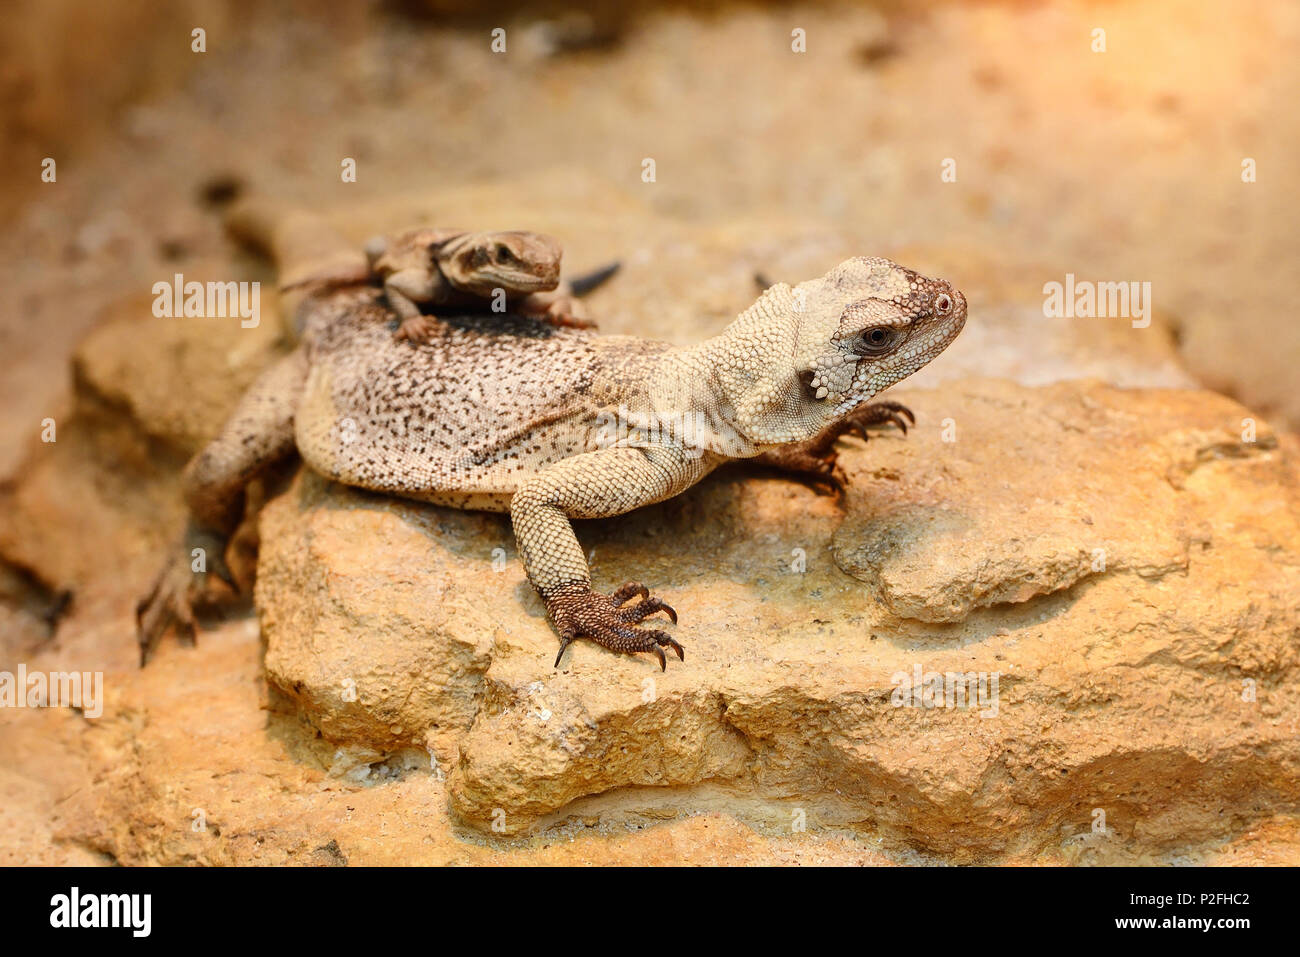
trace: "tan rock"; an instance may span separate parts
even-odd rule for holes
[[[148,437],[175,446],[188,458],[215,434],[256,375],[274,358],[282,344],[274,286],[260,288],[261,313],[255,326],[244,327],[240,318],[154,317],[152,295],[129,298],[110,307],[99,324],[79,346],[72,360],[79,407],[93,402],[116,409],[122,422],[133,424]],[[229,263],[210,262],[179,269],[186,282],[230,281],[240,278]]]
[[[971,381],[906,396],[920,418],[909,437],[884,436],[845,456],[855,481],[842,517],[833,503],[788,482],[728,471],[669,503],[580,529],[599,586],[643,579],[678,607],[687,659],[660,675],[656,664],[579,643],[553,671],[554,637],[517,564],[492,572],[493,548],[512,549],[504,520],[378,500],[307,478],[267,508],[258,596],[268,635],[268,676],[291,691],[330,742],[381,752],[416,743],[436,718],[439,756],[459,750],[448,779],[453,810],[486,833],[523,834],[577,819],[679,818],[705,809],[745,807],[768,827],[847,827],[880,835],[886,846],[969,860],[1046,852],[1088,859],[1142,858],[1248,827],[1258,811],[1300,794],[1295,716],[1300,569],[1296,454],[1260,423],[1253,444],[1240,441],[1245,409],[1210,393],[1118,390],[1082,382],[1031,390],[997,381]],[[918,671],[958,702],[952,676],[973,673],[987,697],[954,707],[895,707],[891,701]],[[363,675],[365,691],[348,707],[335,703],[341,675]],[[448,656],[465,655],[465,686],[442,687]],[[1107,837],[1093,834],[1094,808],[1106,813]],[[956,422],[958,441],[944,442],[944,418]]]
[[[504,576],[493,571],[493,549],[509,544],[508,531],[495,516],[416,509],[376,496],[333,486],[307,473],[287,493],[269,504],[262,516],[257,599],[268,644],[266,677],[292,698],[330,741],[362,749],[361,758],[406,748],[428,748],[445,763],[455,757],[455,740],[468,729],[479,709],[497,625],[495,606],[516,603],[500,586]],[[364,760],[340,761],[340,774]]]
[[[238,318],[156,318],[152,313],[152,296],[130,296],[105,308],[99,323],[79,345],[72,359],[73,387],[71,409],[55,418],[55,442],[35,445],[18,481],[4,492],[4,513],[0,525],[0,559],[26,569],[51,589],[83,588],[113,570],[149,575],[157,567],[159,550],[174,541],[184,519],[176,477],[187,459],[215,433],[254,378],[277,355],[282,343],[273,292],[263,300],[265,322],[243,329]],[[212,264],[186,271],[186,279],[230,278],[231,272]]]
[[[132,761],[144,715],[173,737],[194,720],[157,693],[117,729],[120,798],[89,808],[73,830],[92,852],[131,861],[378,861],[330,824],[333,804],[308,803],[300,826],[276,826],[276,796],[314,788],[419,790],[431,814],[449,801],[455,815],[427,860],[456,859],[455,822],[524,842],[577,828],[609,835],[652,822],[677,828],[711,813],[760,828],[764,848],[803,831],[864,835],[896,857],[918,850],[945,859],[1133,860],[1185,852],[1253,827],[1252,789],[1270,793],[1265,809],[1293,800],[1295,754],[1282,703],[1295,687],[1293,652],[1283,638],[1295,624],[1295,457],[1259,422],[1255,444],[1240,441],[1246,410],[1208,393],[1119,391],[1083,382],[1035,388],[941,376],[910,399],[921,419],[910,437],[885,436],[844,457],[857,479],[842,507],[785,480],[731,468],[678,500],[580,530],[600,586],[640,577],[680,608],[687,661],[661,675],[654,665],[579,643],[553,671],[556,639],[518,564],[508,520],[386,500],[302,475],[263,509],[257,599],[266,644],[265,675],[233,680],[270,682],[284,754],[267,754],[255,788],[232,776],[239,805],[258,808],[259,825],[200,850],[184,829],[191,809],[168,805],[180,774],[201,782],[206,765],[177,742],[157,761]],[[144,300],[122,306],[78,350],[74,414],[15,487],[0,537],[5,556],[49,585],[76,584],[84,617],[60,632],[62,645],[125,665],[133,656],[128,618],[107,647],[94,613],[126,614],[135,595],[108,588],[104,570],[123,560],[137,579],[149,574],[180,517],[173,472],[282,344],[273,321],[210,344],[215,329],[148,317]],[[753,269],[800,276],[852,250],[859,240],[787,223],[777,247],[751,222],[692,232],[647,220],[642,251],[605,291],[606,332],[643,332],[685,342],[716,330],[750,295]],[[953,353],[953,371],[992,371],[1033,384],[1101,368],[1116,382],[1181,383],[1166,336],[1150,330],[1048,323],[1024,282],[989,291],[978,350]],[[890,708],[896,675],[999,673],[998,718],[970,709]],[[979,255],[916,248],[910,260],[936,272],[982,273]],[[663,268],[680,271],[691,294],[660,311]],[[174,667],[211,655],[207,639],[195,654],[172,649]],[[1093,835],[1093,807],[1106,811],[1111,838]],[[1245,678],[1256,681],[1257,702],[1238,702]],[[602,247],[588,243],[578,262],[594,265]],[[238,769],[238,740],[221,760]],[[950,418],[958,441],[942,441]]]
[[[1275,436],[1232,401],[1194,392],[1137,393],[1062,384],[1032,392],[992,381],[955,385],[929,404],[917,442],[891,444],[870,460],[850,493],[847,520],[836,533],[834,553],[840,567],[869,585],[895,616],[934,622],[961,622],[975,608],[1021,601],[1071,587],[1087,576],[1129,571],[1149,581],[1187,570],[1190,550],[1210,547],[1213,535],[1207,503],[1186,492],[1187,477],[1208,460],[1263,455],[1277,448]],[[1242,441],[1243,432],[1254,429],[1254,441]]]

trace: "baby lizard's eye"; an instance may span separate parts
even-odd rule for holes
[[[947,314],[952,309],[952,299],[947,293],[941,293],[934,299],[934,308],[937,313],[941,315]]]
[[[504,245],[498,245],[496,249],[497,257],[498,261],[504,263],[509,263],[513,261],[514,257],[509,248]]]
[[[884,354],[890,351],[896,343],[898,338],[898,330],[891,327],[875,327],[863,331],[857,338],[854,344],[854,352],[863,356],[876,356]]]

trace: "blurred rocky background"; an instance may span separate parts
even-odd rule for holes
[[[0,244],[0,669],[104,671],[107,702],[101,718],[66,710],[0,709],[0,863],[1151,862],[1300,863],[1300,493],[1297,288],[1300,8],[1288,2],[978,3],[493,5],[446,3],[17,3],[0,26],[0,128],[6,141]],[[268,266],[225,237],[218,209],[242,188],[320,210],[355,240],[418,222],[553,231],[575,271],[618,257],[626,268],[589,301],[604,330],[689,342],[716,332],[755,296],[754,271],[796,282],[854,254],[883,254],[954,281],[971,301],[968,329],[946,354],[905,386],[918,428],[843,453],[855,484],[842,502],[739,467],[656,509],[580,528],[599,584],[641,577],[680,608],[687,662],[668,671],[580,644],[553,670],[555,639],[521,573],[506,520],[383,500],[289,473],[274,477],[236,547],[246,597],[187,650],[170,641],[147,671],[136,670],[132,609],[182,520],[175,477],[257,372],[289,345],[266,284],[263,322],[153,318],[151,285],[171,278],[272,280]],[[1079,280],[1152,283],[1153,322],[1044,317],[1043,285]],[[895,674],[999,672],[998,711],[890,707]]]

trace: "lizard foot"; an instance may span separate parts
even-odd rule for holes
[[[892,423],[898,427],[905,436],[908,431],[908,427],[915,424],[915,416],[908,407],[896,402],[886,400],[864,405],[850,412],[839,424],[838,435],[853,433],[865,440],[869,440],[868,427]]]
[[[835,443],[842,435],[853,434],[869,440],[869,427],[893,423],[906,435],[909,424],[914,424],[914,414],[904,405],[890,401],[882,401],[865,405],[854,410],[810,441],[773,450],[762,454],[755,459],[755,463],[778,469],[805,483],[819,495],[838,495],[844,491],[848,483],[847,475],[839,463]]]
[[[137,604],[136,617],[141,667],[145,666],[164,633],[174,625],[190,646],[197,643],[197,631],[194,610],[206,594],[209,575],[215,575],[234,590],[238,590],[224,558],[224,542],[214,535],[197,529],[190,529],[178,554],[165,563],[148,594]],[[203,571],[194,571],[195,549],[203,549]]]
[[[632,627],[662,610],[676,625],[677,615],[674,609],[660,599],[651,597],[647,588],[638,582],[627,582],[609,595],[592,592],[589,585],[576,583],[564,586],[544,597],[549,614],[562,639],[555,663],[557,668],[568,645],[578,638],[587,638],[609,649],[625,653],[652,652],[657,656],[662,670],[666,670],[665,647],[671,648],[684,662],[684,650],[680,644],[664,632]],[[641,600],[631,606],[627,603],[637,595]]]
[[[824,450],[811,449],[805,446],[793,446],[766,453],[760,459],[760,463],[789,473],[795,478],[807,485],[818,495],[837,495],[844,491],[848,483],[847,475],[838,462],[838,455],[833,445]]]
[[[552,325],[563,328],[593,329],[597,327],[597,323],[587,318],[584,308],[576,297],[559,293],[535,293],[520,301],[516,310],[520,315],[539,319]]]
[[[399,341],[406,340],[418,345],[428,344],[437,326],[437,320],[429,316],[419,313],[403,318],[394,334],[394,339]]]

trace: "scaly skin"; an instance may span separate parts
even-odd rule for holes
[[[324,290],[302,301],[304,337],[297,349],[256,381],[227,427],[185,470],[185,491],[196,532],[222,542],[240,519],[242,488],[253,475],[296,448],[311,469],[346,484],[442,505],[510,512],[527,577],[542,597],[564,648],[580,637],[620,652],[651,652],[665,665],[664,647],[684,658],[683,647],[666,633],[637,626],[660,611],[676,622],[676,612],[633,581],[608,596],[595,591],[571,519],[611,517],[680,494],[725,461],[747,459],[808,473],[832,489],[844,481],[835,464],[834,442],[842,435],[891,421],[903,427],[912,414],[895,403],[867,404],[873,396],[930,362],[958,335],[966,318],[966,300],[950,285],[883,259],[855,258],[797,287],[776,283],[719,335],[689,348],[630,337],[603,337],[507,316],[446,316],[431,325],[428,346],[412,351],[385,333],[389,310],[374,287]],[[189,621],[188,603],[200,581],[186,591],[162,588],[141,605],[141,643],[146,654],[171,620]]]

